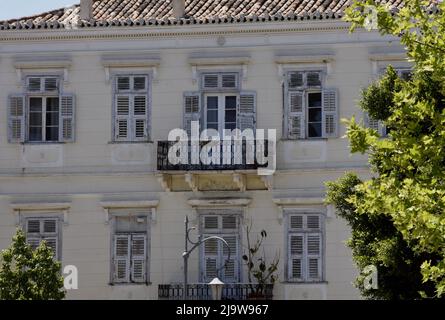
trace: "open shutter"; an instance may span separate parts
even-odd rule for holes
[[[323,114],[323,137],[327,138],[336,137],[338,136],[338,108],[337,89],[326,89],[322,91]]]
[[[289,99],[288,103],[289,107],[288,128],[288,138],[293,139],[304,139],[305,135],[304,124],[304,93],[301,91],[296,91],[294,92],[289,92]]]
[[[65,94],[60,96],[60,111],[59,115],[60,119],[59,122],[60,126],[59,133],[59,141],[64,142],[73,142],[75,137],[75,99],[74,95]]]
[[[146,282],[146,266],[147,244],[147,240],[146,235],[133,235],[131,239],[131,282]]]
[[[146,95],[137,95],[133,97],[133,112],[134,116],[133,118],[134,124],[133,122],[134,134],[134,140],[148,140],[148,125],[147,121],[148,109],[148,103]]]
[[[296,280],[303,280],[303,270],[304,238],[304,234],[290,234],[289,237],[289,278]]]
[[[25,138],[25,95],[14,95],[9,97],[8,116],[9,117],[8,122],[8,141],[11,143],[20,143],[24,142]]]
[[[376,130],[379,135],[383,137],[386,136],[386,128],[382,121],[373,118],[366,112],[365,111],[364,116],[365,126],[368,128],[375,130]]]
[[[200,99],[200,92],[185,92],[184,95],[184,105],[183,124],[184,130],[186,130],[190,138],[191,135],[191,121],[200,121],[200,114],[201,116],[200,108],[201,104]]]
[[[308,280],[312,281],[316,281],[321,280],[321,235],[318,233],[308,233],[307,236],[307,274]]]
[[[254,133],[256,129],[256,92],[241,92],[238,106],[237,111],[237,128],[243,131],[246,129],[252,129]]]
[[[116,123],[115,130],[115,140],[122,141],[128,140],[130,137],[130,95],[117,95],[115,103],[116,104],[115,109],[115,119]]]
[[[129,282],[130,272],[130,241],[131,235],[116,235],[114,238],[114,282]]]

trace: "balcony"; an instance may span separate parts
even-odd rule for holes
[[[256,140],[252,142],[242,141],[225,141],[217,142],[217,145],[212,149],[217,151],[213,154],[209,151],[209,158],[216,160],[209,164],[202,163],[199,157],[203,149],[209,142],[201,141],[193,143],[190,141],[181,143],[183,148],[185,155],[185,160],[178,164],[174,164],[169,161],[169,150],[179,142],[172,141],[158,141],[157,168],[160,171],[204,171],[254,170],[267,167],[268,145],[267,140],[260,143]]]
[[[266,285],[261,296],[255,294],[256,285],[241,283],[237,283],[233,284],[225,284],[223,288],[222,300],[272,300],[273,296],[273,285]],[[166,284],[164,285],[159,285],[158,290],[159,300],[183,300],[183,284]],[[190,284],[187,286],[188,292],[188,300],[212,300],[212,296],[211,289],[209,284]]]

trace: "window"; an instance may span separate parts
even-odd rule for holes
[[[146,75],[119,75],[115,77],[114,117],[115,118],[114,131],[114,137],[115,141],[149,141],[149,77]]]
[[[26,79],[26,89],[24,94],[12,95],[9,97],[8,124],[9,129],[8,136],[10,143],[31,142],[70,142],[74,141],[74,123],[75,115],[74,96],[69,94],[63,94],[61,89],[59,77],[53,76],[31,76]]]
[[[184,95],[184,129],[191,135],[191,121],[198,121],[202,129],[216,129],[221,137],[225,129],[232,130],[236,128],[241,130],[250,129],[255,130],[256,124],[256,93],[249,91],[240,91],[239,73],[221,72],[219,73],[202,73],[201,76],[200,86],[201,90],[197,92],[186,92]]]
[[[286,98],[285,105],[285,112],[284,131],[287,135],[287,139],[300,139],[323,138],[336,137],[338,129],[338,118],[337,93],[335,89],[323,89],[323,73],[320,71],[298,71],[296,72],[288,72],[285,87],[285,94]]]
[[[113,283],[144,283],[148,282],[148,236],[149,228],[148,217],[145,215],[140,215],[136,214],[132,215],[114,216],[114,227],[112,251],[112,279]]]
[[[201,280],[207,283],[217,277],[224,282],[229,283],[239,282],[240,276],[239,241],[239,215],[217,214],[210,215],[201,215],[201,228],[203,237],[218,236],[223,238],[228,244],[230,248],[230,258],[228,248],[222,241],[214,239],[209,240],[202,244],[201,251],[202,262],[201,265]]]
[[[288,214],[288,266],[287,275],[289,281],[304,282],[315,282],[323,280],[323,216],[319,214],[306,213],[308,214]]]
[[[40,245],[41,241],[45,240],[47,245],[52,249],[54,255],[54,259],[60,260],[60,254],[61,250],[59,232],[60,227],[58,218],[49,217],[47,218],[29,218],[25,219],[26,242],[32,247],[33,251]]]

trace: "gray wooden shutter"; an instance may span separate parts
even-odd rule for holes
[[[305,135],[305,129],[304,125],[305,121],[304,110],[304,91],[292,91],[294,92],[289,92],[288,97],[289,98],[288,103],[288,139],[304,139]]]
[[[226,235],[222,237],[228,244],[230,248],[230,259],[229,256],[229,251],[226,245],[220,242],[220,247],[222,247],[222,258],[221,265],[224,266],[223,271],[223,278],[225,282],[239,282],[239,272],[238,249],[238,238],[236,234],[231,235]]]
[[[114,282],[129,282],[130,274],[130,241],[131,235],[115,235],[114,238]]]
[[[307,279],[311,281],[317,281],[321,280],[321,233],[308,233],[307,236]]]
[[[219,241],[215,239],[210,239],[203,244],[204,248],[204,252],[203,257],[204,261],[203,266],[203,277],[205,282],[208,282],[212,280],[216,277],[218,277],[217,270],[218,272],[219,249]],[[204,235],[205,238],[209,235]]]
[[[147,240],[146,235],[132,235],[131,242],[131,281],[140,283],[146,281],[146,268],[147,246]]]
[[[304,234],[299,234],[293,233],[289,235],[289,254],[288,252],[289,259],[288,263],[289,267],[288,276],[290,279],[297,280],[303,280],[303,266],[304,244]]]
[[[220,87],[220,75],[218,74],[204,74],[202,78],[202,85],[203,89],[216,89]]]
[[[183,123],[183,127],[187,132],[190,137],[191,134],[191,121],[200,121],[201,115],[201,101],[199,92],[185,92],[184,95],[184,104]]]
[[[238,104],[237,113],[237,128],[242,131],[246,129],[252,129],[254,133],[256,129],[256,92],[249,91],[245,91],[240,93],[240,99]]]
[[[148,100],[146,95],[135,95],[133,98],[133,116],[134,140],[148,140],[148,126],[147,119],[148,111]]]
[[[120,141],[124,141],[130,138],[130,95],[117,95],[115,101],[115,119],[116,123],[115,128],[115,140]]]
[[[323,113],[323,137],[327,138],[338,137],[338,104],[337,89],[324,89],[322,93]]]
[[[9,143],[21,143],[25,141],[25,95],[13,95],[9,97],[8,116],[8,139]]]
[[[368,128],[375,130],[381,136],[386,136],[386,128],[382,122],[382,121],[372,118],[366,111],[364,114],[364,118],[365,126]]]
[[[70,94],[64,94],[60,96],[60,101],[59,124],[59,141],[64,142],[73,142],[75,139],[75,99],[74,95]]]

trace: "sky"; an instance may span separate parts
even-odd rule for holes
[[[37,14],[71,5],[80,3],[80,0],[0,0],[0,21],[3,20],[22,17]]]

